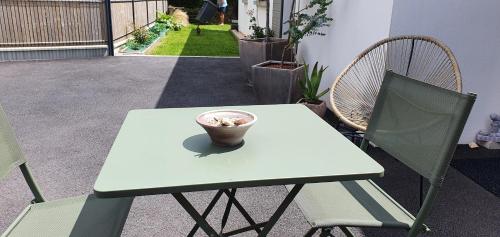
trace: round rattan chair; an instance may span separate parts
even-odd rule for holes
[[[435,39],[427,36],[400,36],[382,40],[365,50],[337,77],[332,86],[330,100],[333,111],[340,120],[348,126],[360,131],[365,131],[380,87],[386,71],[390,70],[398,74],[451,90],[461,92],[462,88],[460,71],[454,56],[449,48]]]

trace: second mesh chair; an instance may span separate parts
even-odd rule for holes
[[[322,229],[324,234],[332,227],[340,227],[344,232],[349,233],[346,227],[384,227],[401,228],[409,230],[408,236],[413,237],[424,231],[428,230],[424,223],[443,181],[462,131],[476,97],[473,93],[466,95],[434,86],[393,73],[389,71],[385,76],[371,116],[361,148],[366,151],[368,142],[372,142],[401,162],[421,175],[429,181],[430,187],[419,211],[415,217],[406,210],[371,180],[367,180],[327,183],[311,184],[305,185],[295,200],[305,215],[312,227],[307,236],[314,234],[318,229]]]
[[[0,107],[0,181],[13,169],[19,167],[27,183],[35,198],[0,237],[37,237],[41,236],[54,237],[87,237],[91,236],[96,237],[119,237],[123,228],[134,198],[119,198],[101,199],[97,198],[92,195],[68,198],[52,201],[46,201],[30,172],[25,159],[10,127],[1,106]]]

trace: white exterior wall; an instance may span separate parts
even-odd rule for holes
[[[320,90],[330,87],[337,76],[358,54],[378,40],[388,37],[390,31],[390,27],[392,7],[393,0],[379,0],[375,1],[361,0],[336,0],[329,9],[329,14],[334,20],[330,27],[322,30],[327,36],[320,36],[306,37],[299,46],[299,60],[304,59],[308,64],[313,64],[317,61],[323,65],[329,66],[323,78]],[[304,5],[304,0],[300,1],[300,5]],[[328,95],[324,95],[326,100]]]
[[[478,1],[464,0],[422,0],[418,1],[410,0],[380,0],[376,1],[362,0],[335,0],[328,14],[335,19],[331,26],[322,30],[328,35],[309,37],[303,40],[299,47],[299,58],[311,64],[317,61],[329,67],[325,74],[322,84],[321,89],[329,87],[338,74],[363,50],[382,38],[405,34],[420,34],[436,37],[450,47],[457,59],[462,73],[464,92],[474,92],[479,95],[459,143],[464,144],[473,141],[476,132],[489,126],[489,115],[492,111],[500,114],[500,29],[498,25],[500,21],[500,0],[482,0]],[[240,12],[240,31],[248,32],[248,26]],[[286,0],[284,18],[288,17],[290,1]],[[265,23],[265,8],[262,8],[263,13],[259,15],[259,22]],[[297,0],[300,6],[309,0]],[[246,12],[246,8],[240,6],[240,11]],[[249,4],[256,1],[248,0]],[[286,24],[283,31],[286,31]]]
[[[238,9],[238,31],[242,32],[243,34],[247,34],[251,33],[249,29],[250,24],[249,22],[250,18],[247,14],[247,10],[254,10],[254,13],[257,19],[258,26],[265,27],[266,25],[266,1],[256,0],[239,0],[238,3],[239,4]],[[272,13],[272,1],[274,0],[270,0],[270,14]],[[272,17],[270,16],[269,25],[272,26]]]
[[[478,1],[464,0],[422,0],[418,1],[410,0],[396,0],[394,4],[390,35],[413,34],[429,35],[438,38],[451,48],[458,61],[463,76],[463,92],[477,92],[478,97],[461,138],[460,144],[472,142],[477,131],[488,128],[490,122],[488,118],[491,112],[500,113],[500,10],[500,0],[482,0]]]

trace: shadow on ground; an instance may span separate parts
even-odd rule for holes
[[[152,57],[109,57],[100,59],[7,63],[0,63],[0,100],[12,124],[34,174],[49,200],[91,193],[97,175],[127,113],[130,109],[255,104],[251,89],[246,86],[239,67],[239,59]],[[451,167],[437,201],[427,222],[433,231],[428,236],[499,236],[500,200]],[[136,198],[122,236],[185,236],[194,223],[189,216],[169,194]],[[414,213],[418,205],[418,176],[391,158],[377,150],[372,150],[372,154],[386,169],[386,177],[376,181],[406,207]],[[5,230],[32,198],[19,172],[15,171],[0,183],[0,233]],[[251,188],[238,190],[237,197],[258,222],[268,218],[286,195],[285,187],[273,187]],[[269,236],[302,236],[309,227],[296,205],[291,205]],[[215,192],[197,192],[186,195],[196,208],[203,210]],[[405,232],[375,229],[362,231],[356,230],[357,236],[405,236]],[[215,227],[219,226],[225,203],[220,201],[208,219]],[[245,220],[236,212],[232,212],[227,230],[245,226]],[[332,155],[335,155],[335,147],[331,147]],[[242,236],[254,236],[253,232]],[[205,236],[199,232],[197,236]]]
[[[180,57],[176,62],[174,69],[170,75],[170,78],[159,98],[155,108],[192,107],[217,106],[240,105],[247,105],[256,104],[256,100],[253,94],[253,90],[246,85],[246,81],[241,75],[239,59],[229,59],[213,58],[210,60],[203,60],[199,58],[185,57]]]

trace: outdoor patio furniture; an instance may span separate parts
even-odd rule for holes
[[[46,201],[30,172],[20,148],[8,123],[4,112],[0,105],[0,180],[4,178],[14,167],[19,167],[27,183],[35,198],[30,205],[24,209],[17,219],[15,220],[1,236],[4,237],[24,237],[37,236],[66,237],[70,236],[75,237],[81,236],[82,237],[92,236],[101,237],[120,236],[123,227],[127,217],[133,198],[99,199],[92,195],[76,197],[52,201]]]
[[[198,35],[201,33],[200,24],[205,23],[213,19],[216,14],[218,10],[218,6],[213,3],[213,2],[207,0],[203,0],[203,4],[198,13],[196,17],[197,25],[196,31]]]
[[[296,197],[296,201],[313,228],[305,236],[311,236],[320,228],[325,236],[331,227],[340,227],[347,234],[351,234],[346,227],[380,227],[401,228],[410,230],[408,236],[414,237],[422,231],[428,230],[424,223],[443,181],[462,131],[476,97],[473,93],[466,95],[434,86],[393,73],[387,72],[376,101],[372,116],[361,146],[363,150],[367,149],[369,142],[372,142],[399,161],[424,177],[429,181],[430,186],[423,203],[416,217],[406,210],[371,180],[347,181],[306,185]]]
[[[164,194],[171,194],[198,224],[190,232],[188,236],[193,236],[199,225],[208,236],[228,236],[247,231],[255,231],[260,236],[266,236],[303,186],[309,183],[364,179],[383,176],[384,168],[377,163],[306,107],[299,104],[273,105],[252,106],[161,109],[130,111],[124,122],[95,183],[94,190],[96,196],[104,198]],[[245,135],[243,144],[235,147],[220,147],[213,145],[207,133],[194,121],[198,114],[215,109],[232,109],[248,111],[258,116],[258,121]],[[294,185],[290,192],[269,220],[262,223],[256,223],[235,197],[237,188],[268,186],[273,185]],[[219,190],[204,212],[200,214],[185,197],[183,193],[208,190]],[[229,199],[222,220],[220,232],[215,231],[205,219],[224,193]],[[224,226],[228,220],[230,208],[234,205],[251,226],[223,233]],[[335,147],[335,153],[331,154],[332,143]],[[325,165],[333,162],[337,165]]]
[[[381,84],[386,70],[390,70],[401,75],[454,91],[461,92],[462,87],[460,70],[453,54],[447,46],[435,39],[427,36],[398,36],[380,41],[364,51],[337,77],[332,86],[330,97],[333,112],[345,125],[360,131],[365,131]]]

